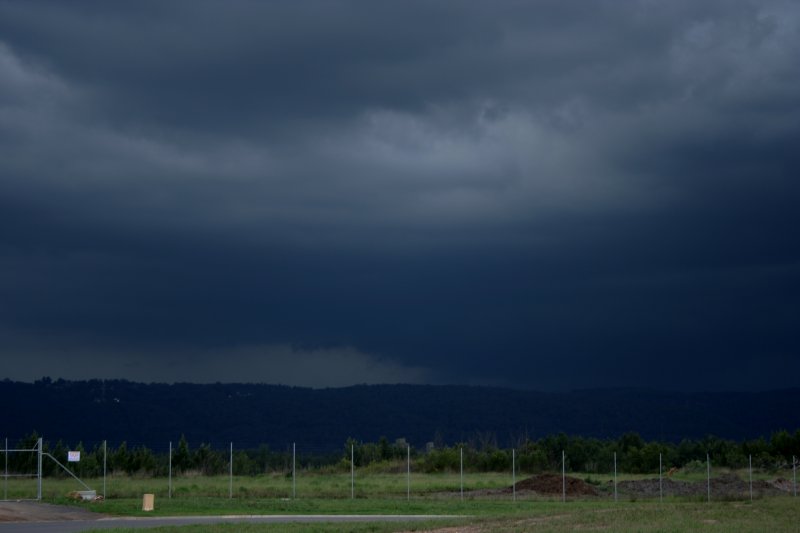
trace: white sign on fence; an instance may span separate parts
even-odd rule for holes
[[[80,460],[80,451],[68,451],[68,462],[79,462]]]

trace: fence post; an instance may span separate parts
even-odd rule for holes
[[[618,453],[614,452],[614,501],[616,502],[618,501],[617,480],[617,454]]]
[[[710,504],[711,499],[711,495],[710,474],[710,456],[707,452],[707,500]]]
[[[515,449],[512,449],[512,501],[516,501],[516,479],[515,474],[516,476],[515,461]]]
[[[663,493],[662,472],[662,453],[659,453],[659,484],[660,502],[663,503]]]
[[[8,472],[8,440],[6,436],[5,441],[5,451],[4,456],[5,460],[4,475],[4,499],[7,500],[8,498],[7,494]]]
[[[354,499],[354,444],[351,443],[351,499]]]
[[[752,472],[752,454],[750,454],[749,457],[749,484],[750,500],[752,503],[753,499],[753,493]]]
[[[296,443],[293,443],[292,454],[292,498],[295,499],[296,497]]]
[[[41,437],[37,441],[38,455],[37,461],[38,465],[38,473],[37,496],[37,500],[41,501],[42,497],[42,470],[43,448],[43,438]]]
[[[407,500],[411,501],[410,500],[410,444],[407,444]]]
[[[105,499],[107,498],[106,489],[107,464],[107,440],[104,440],[103,445],[104,452],[103,463],[103,498]]]
[[[566,451],[562,450],[562,502],[566,502],[566,486],[565,465],[565,452]]]
[[[463,446],[461,446],[460,449],[460,488],[461,500],[463,503],[464,496],[464,492],[463,469]]]
[[[229,475],[229,499],[232,499],[232,492],[233,470],[233,445],[232,440],[230,444]]]
[[[797,489],[796,470],[797,460],[795,456],[793,454],[792,458],[793,466],[793,494],[795,498],[797,495]]]
[[[168,498],[171,499],[172,493],[172,457],[173,453],[172,448],[172,443],[173,442],[169,441],[169,449],[168,472]]]

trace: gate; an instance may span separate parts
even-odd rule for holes
[[[9,449],[8,444],[8,439],[5,439],[5,445],[2,450],[3,456],[3,496],[2,501],[16,500],[42,500],[42,455],[43,439],[39,438],[33,448],[21,448]],[[35,497],[29,497],[33,494],[25,494],[24,483],[18,483],[26,479],[35,480],[36,484]],[[13,497],[9,498],[9,480],[14,484],[11,488]]]

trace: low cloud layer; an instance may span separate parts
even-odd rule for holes
[[[490,383],[537,388],[644,385],[674,388],[768,388],[793,385],[800,361],[796,328],[800,255],[793,229],[800,226],[797,143],[800,138],[800,8],[792,1],[655,2],[634,0],[579,6],[562,2],[500,3],[405,2],[391,6],[370,2],[236,3],[224,7],[214,2],[129,4],[0,1],[0,327],[7,378],[32,380],[32,369],[51,368],[50,376],[94,377],[92,368],[154,382],[142,368],[162,368],[177,345],[195,381],[240,380],[214,366],[221,356],[293,384],[303,374],[314,387],[350,382],[334,372],[298,373],[287,361],[313,361],[315,369],[346,367],[366,382]],[[61,351],[81,356],[80,371],[58,364]],[[133,353],[147,363],[134,372],[127,365]]]
[[[9,353],[25,353],[25,360],[16,368],[14,379],[32,381],[44,376],[56,375],[64,379],[122,379],[144,382],[169,383],[263,383],[316,388],[341,387],[362,384],[408,383],[430,383],[433,377],[429,369],[405,366],[384,358],[363,353],[350,347],[307,349],[285,345],[239,346],[206,350],[176,346],[162,351],[127,349],[118,346],[104,347],[94,343],[88,347],[74,348],[81,343],[73,342],[58,350],[54,350],[52,343],[39,339],[13,337],[6,333],[5,338]]]

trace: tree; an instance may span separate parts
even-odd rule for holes
[[[127,471],[130,475],[139,472],[152,474],[155,469],[155,459],[151,451],[146,446],[137,446],[132,452]]]
[[[385,461],[391,458],[391,450],[390,445],[388,440],[386,436],[381,436],[379,443],[380,458]]]
[[[111,456],[111,469],[114,471],[124,471],[128,473],[130,461],[130,454],[128,450],[126,441],[123,441],[117,448]]]
[[[173,454],[172,464],[175,471],[179,472],[183,472],[187,470],[191,467],[191,457],[188,443],[184,435],[182,434],[177,447]]]
[[[224,462],[220,458],[219,454],[214,451],[209,444],[202,443],[193,454],[192,461],[194,467],[205,475],[211,475],[219,473],[223,470],[222,466]]]

